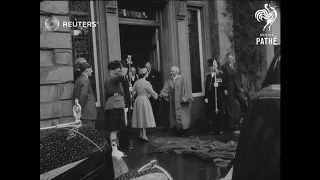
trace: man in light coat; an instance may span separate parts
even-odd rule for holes
[[[173,128],[178,131],[181,136],[185,136],[190,125],[191,114],[190,110],[191,102],[193,101],[191,85],[186,79],[183,75],[179,75],[179,68],[175,66],[174,65],[171,69],[170,74],[171,72],[171,77],[167,80],[166,81],[163,88],[160,93],[160,97],[164,98],[168,101],[170,101],[170,128]]]

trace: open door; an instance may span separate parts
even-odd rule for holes
[[[149,59],[152,65],[152,69],[153,68],[159,71],[160,71],[160,57],[159,40],[159,30],[158,28],[154,28],[153,32],[153,36],[151,46],[150,44],[151,49],[149,55]]]
[[[162,74],[161,72],[160,59],[160,52],[159,33],[159,28],[154,28],[152,43],[150,47],[152,47],[149,55],[149,59],[152,65],[152,69],[153,68],[157,70]],[[161,99],[159,103],[160,103],[159,110],[159,115],[160,125],[158,122],[157,126],[168,127],[170,127],[170,114],[172,114],[167,112],[170,112],[170,103],[163,99]],[[162,82],[162,86],[163,84],[165,82]]]

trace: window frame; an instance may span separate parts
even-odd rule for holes
[[[96,32],[94,28],[92,28],[91,31],[91,37],[89,43],[92,43],[92,54],[91,54],[94,66],[93,65],[94,69],[93,70],[95,74],[95,80],[94,78],[95,84],[96,99],[95,103],[96,107],[101,107],[101,103],[100,86],[100,82],[98,62],[97,55],[97,47]],[[73,17],[73,15],[81,15],[90,16],[90,20],[91,22],[95,21],[94,10],[94,3],[93,1],[89,1],[89,12],[80,12],[76,10],[70,9],[70,12],[71,16],[69,17]],[[69,1],[69,7],[71,4],[70,3]],[[72,51],[74,50],[72,46]],[[73,58],[76,58],[74,55]],[[74,31],[70,32],[73,33],[73,32]]]
[[[94,65],[95,80],[96,90],[96,107],[101,107],[100,87],[99,69],[98,67],[97,50],[97,46],[96,33],[95,28],[92,28],[91,32],[92,34],[93,55]],[[93,1],[90,1],[90,16],[91,22],[95,21],[94,14],[94,6]]]
[[[198,32],[199,54],[200,66],[201,88],[201,92],[193,93],[192,94],[193,97],[201,97],[205,95],[205,90],[204,83],[201,82],[204,82],[204,78],[203,55],[203,48],[202,31],[202,25],[201,21],[202,19],[201,14],[202,8],[191,7],[187,7],[187,10],[197,11],[197,20]],[[190,71],[190,75],[192,79],[192,75]],[[188,21],[187,23],[189,23]],[[189,29],[188,30],[189,32]],[[190,57],[190,54],[189,55]]]

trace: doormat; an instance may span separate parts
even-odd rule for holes
[[[215,140],[200,140],[198,137],[194,136],[188,138],[174,137],[170,136],[160,137],[150,136],[149,141],[159,147],[154,149],[155,152],[166,153],[174,152],[178,154],[189,155],[193,155],[198,157],[204,160],[208,160],[213,161],[214,164],[219,167],[227,167],[227,166],[235,156],[237,146],[237,142],[233,141],[228,141],[230,142],[225,143]]]

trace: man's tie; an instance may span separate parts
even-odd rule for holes
[[[230,66],[234,71],[233,65],[231,62]]]

